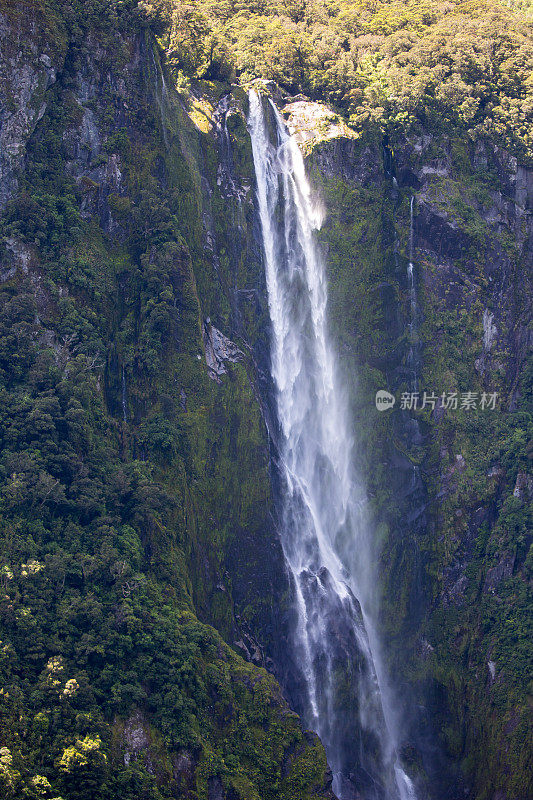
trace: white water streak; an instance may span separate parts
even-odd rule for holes
[[[414,195],[411,195],[410,202],[409,239],[408,248],[409,256],[407,272],[407,279],[410,303],[409,337],[410,339],[407,363],[412,372],[411,388],[413,392],[418,392],[418,360],[417,356],[418,342],[418,307],[413,263],[414,253]]]
[[[281,434],[280,455],[285,488],[282,539],[283,551],[294,582],[298,619],[294,646],[307,685],[308,699],[305,722],[320,734],[334,772],[339,771],[334,785],[342,796],[343,775],[336,728],[335,681],[331,666],[331,651],[336,645],[331,632],[331,619],[342,618],[366,664],[366,675],[358,678],[360,725],[373,731],[379,746],[383,774],[375,776],[375,782],[386,788],[377,796],[398,800],[416,800],[412,783],[398,762],[391,703],[384,700],[383,670],[377,662],[378,642],[369,614],[375,581],[363,512],[365,494],[352,472],[352,442],[347,410],[336,369],[336,362],[327,331],[327,288],[324,268],[313,232],[322,225],[323,212],[313,196],[306,174],[302,154],[272,102],[270,116],[276,127],[270,135],[262,99],[251,90],[249,120],[257,182],[257,198],[262,229],[268,297],[272,329],[271,362]]]

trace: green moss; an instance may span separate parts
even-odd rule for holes
[[[2,289],[0,324],[0,423],[1,549],[4,554],[0,672],[4,687],[1,729],[14,754],[9,789],[13,797],[30,795],[35,770],[45,773],[55,795],[90,800],[107,794],[123,798],[208,797],[209,778],[218,778],[241,798],[316,798],[326,764],[322,747],[304,738],[298,718],[289,712],[273,676],[245,662],[226,645],[237,636],[235,606],[226,561],[244,533],[252,553],[260,538],[269,534],[270,489],[266,431],[254,390],[255,370],[248,346],[218,384],[208,376],[201,330],[207,315],[238,340],[232,289],[257,279],[259,263],[232,257],[233,226],[216,186],[217,154],[214,139],[198,131],[171,90],[164,98],[158,52],[148,32],[137,34],[146,51],[138,75],[123,73],[125,53],[137,45],[125,38],[112,54],[113,22],[94,47],[98,67],[125,78],[129,104],[118,131],[113,97],[103,92],[91,102],[103,145],[99,165],[118,155],[122,177],[121,188],[107,197],[98,182],[85,175],[78,185],[64,170],[63,142],[81,122],[72,91],[78,68],[66,70],[50,93],[48,109],[30,142],[23,194],[7,209],[3,230],[32,247],[32,279],[19,275]],[[82,201],[105,203],[119,232],[114,238],[79,210]],[[241,171],[254,174],[242,117],[233,126]],[[132,721],[144,729],[147,744],[125,764],[126,732]],[[211,215],[221,267],[214,281],[212,252],[205,251],[205,214]],[[253,598],[245,613],[253,624],[261,617],[267,598]],[[22,574],[32,559],[46,566],[30,576]],[[190,770],[176,770],[177,758],[186,753]],[[74,41],[91,21],[78,19]],[[213,188],[212,201],[205,197],[205,181]],[[242,333],[254,319],[250,310]]]
[[[424,250],[414,250],[422,362],[421,391],[497,392],[499,399],[496,411],[453,411],[439,419],[425,410],[414,414],[426,441],[419,447],[403,434],[397,412],[376,413],[373,396],[394,376],[396,396],[409,386],[397,376],[405,363],[409,340],[406,328],[411,312],[406,280],[410,198],[396,194],[385,177],[353,183],[330,176],[331,160],[310,156],[313,179],[323,197],[328,214],[320,234],[328,253],[330,318],[352,404],[354,427],[358,431],[357,456],[370,496],[369,519],[380,553],[381,625],[391,670],[412,684],[414,696],[426,696],[437,725],[442,730],[441,745],[450,758],[463,766],[476,797],[485,797],[494,784],[525,797],[530,790],[521,755],[531,729],[516,722],[527,717],[531,629],[529,624],[532,600],[527,580],[528,541],[523,535],[530,524],[527,503],[510,501],[518,472],[528,472],[526,451],[531,423],[527,370],[523,368],[519,410],[509,414],[509,375],[513,357],[505,346],[493,347],[485,374],[479,367],[483,338],[483,313],[491,307],[490,252],[498,252],[511,281],[519,285],[522,267],[511,232],[487,223],[484,217],[492,207],[496,180],[487,144],[488,169],[474,169],[469,145],[433,131],[432,151],[412,155],[414,170],[437,158],[447,160],[447,177],[435,177],[423,199],[455,225],[464,250],[456,260],[430,254],[427,231],[422,231]],[[410,522],[410,498],[397,497],[407,487],[394,485],[398,460],[419,466],[429,498],[425,533]],[[486,576],[508,554],[517,554],[512,575],[498,585],[495,597],[484,588]],[[380,163],[379,151],[369,136],[359,144],[365,158],[354,157],[356,165]],[[459,565],[466,582],[457,600],[447,598]],[[473,518],[481,508],[487,520],[471,545]],[[493,659],[500,676],[490,685],[487,660]],[[497,321],[500,341],[508,334],[505,317]],[[320,163],[329,164],[327,178],[319,170]],[[400,136],[394,143],[399,150],[406,145]],[[457,454],[465,458],[465,467],[457,466]]]

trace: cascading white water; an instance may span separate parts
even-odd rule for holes
[[[284,485],[282,504],[282,544],[293,585],[297,619],[294,632],[294,656],[302,671],[305,690],[298,706],[306,724],[321,735],[334,775],[334,790],[340,798],[363,797],[367,800],[414,800],[414,787],[399,763],[391,704],[384,689],[383,672],[377,660],[377,639],[370,618],[370,601],[374,579],[364,520],[364,493],[352,470],[352,440],[326,320],[327,290],[325,272],[313,232],[321,226],[323,214],[310,189],[301,154],[273,103],[252,90],[250,94],[249,124],[257,182],[257,197],[262,230],[268,297],[272,328],[271,367],[278,403],[280,472]]]
[[[418,334],[417,323],[418,311],[413,261],[414,255],[414,195],[411,195],[410,202],[409,239],[408,246],[409,254],[407,273],[407,277],[410,305],[410,312],[409,331],[410,335],[409,350],[407,359],[407,363],[412,373],[411,382],[411,387],[413,392],[418,392]]]
[[[150,50],[152,66],[154,71],[155,87],[154,97],[160,113],[161,127],[165,147],[169,148],[168,127],[166,119],[166,113],[169,103],[169,94],[164,74],[159,58],[156,59],[156,55],[154,50],[151,46]]]
[[[408,270],[408,282],[411,301],[411,307],[413,312],[413,304],[416,304],[416,295],[414,283],[413,265],[414,245],[414,195],[412,195],[410,199],[409,239],[408,246],[409,253]]]
[[[122,407],[123,421],[127,423],[127,395],[126,380],[125,369],[123,365],[122,369],[121,384],[121,393]]]

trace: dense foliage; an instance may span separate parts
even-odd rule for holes
[[[136,3],[74,2],[29,4],[2,2],[0,10],[25,43],[18,58],[28,58],[30,75],[37,46],[55,65],[59,79],[47,89],[45,114],[29,140],[18,192],[6,205],[1,218],[0,375],[0,795],[4,798],[62,798],[70,800],[205,798],[223,789],[236,798],[314,798],[324,785],[325,755],[317,739],[303,734],[298,718],[289,710],[274,679],[256,664],[249,664],[227,645],[238,637],[226,559],[239,533],[246,531],[248,564],[261,555],[269,506],[266,438],[246,359],[229,367],[223,385],[208,378],[202,334],[204,317],[217,315],[220,326],[231,316],[228,296],[212,276],[212,253],[204,250],[200,165],[204,181],[216,186],[216,143],[199,135],[175,98],[162,105],[159,57],[145,14]],[[227,245],[231,220],[217,219],[217,235]],[[229,256],[219,258],[220,280],[229,282]],[[92,136],[82,141],[79,133],[89,118]]]
[[[274,562],[267,441],[255,393],[252,358],[230,366],[220,385],[207,378],[202,323],[209,316],[233,335],[260,327],[259,256],[242,247],[246,202],[236,208],[218,191],[219,165],[214,138],[198,134],[210,121],[198,94],[227,92],[229,82],[262,77],[335,106],[379,158],[383,131],[397,150],[412,129],[434,137],[431,162],[452,164],[450,176],[434,178],[434,194],[467,242],[458,266],[476,277],[475,289],[451,310],[438,296],[425,298],[426,381],[484,384],[472,368],[482,332],[480,299],[489,284],[481,254],[516,248],[508,233],[490,231],[485,216],[500,185],[496,167],[471,169],[469,140],[505,143],[524,162],[531,154],[532,57],[530,3],[291,0],[284,2],[141,0],[0,0],[0,10],[14,27],[13,41],[29,61],[46,52],[57,68],[58,81],[47,89],[45,113],[28,143],[18,194],[7,205],[1,220],[0,367],[0,790],[1,796],[73,800],[203,798],[223,787],[232,798],[312,800],[324,789],[325,754],[288,710],[271,675],[236,656],[234,589],[243,592],[241,610],[252,628],[266,605],[280,620],[284,600],[242,574],[236,588],[225,570],[236,548],[255,579]],[[407,242],[408,204],[389,183],[356,187],[335,177],[323,187],[330,215],[321,235],[329,246],[332,320],[353,386],[373,509],[385,547],[384,580],[394,588],[382,612],[389,640],[413,654],[410,670],[442,698],[434,709],[448,756],[470,769],[484,792],[495,773],[524,795],[527,751],[516,748],[528,735],[531,583],[530,515],[513,494],[518,473],[525,469],[531,428],[531,371],[522,377],[519,413],[475,421],[462,414],[442,425],[428,455],[453,471],[456,453],[465,453],[467,466],[443,506],[439,541],[401,539],[403,521],[387,468],[393,434],[382,415],[368,415],[368,397],[384,383],[388,360],[405,350],[405,336],[388,330],[380,292],[394,285],[387,309],[408,305],[399,277],[397,241]],[[433,608],[446,588],[447,570],[463,546],[467,519],[482,505],[491,511],[476,533],[462,606],[444,607],[424,624],[435,653],[421,667],[411,621],[417,558],[429,563]],[[234,163],[242,167],[241,184],[253,185],[253,168],[242,115],[230,119]],[[510,736],[511,779],[497,766],[498,747]],[[507,571],[495,594],[483,589],[488,574],[502,563]],[[487,657],[497,665],[497,679],[486,693]],[[464,732],[472,709],[479,714],[479,727]],[[236,313],[232,304],[236,285],[246,299]],[[481,774],[487,752],[494,772]],[[181,97],[167,90],[173,75]],[[421,462],[419,450],[406,456]]]
[[[244,81],[257,77],[273,79],[293,93],[301,92],[337,106],[357,129],[368,129],[369,124],[404,129],[421,124],[443,127],[452,121],[477,135],[486,134],[514,147],[520,156],[533,156],[533,49],[530,4],[506,4],[495,0],[469,0],[391,2],[380,0],[280,0],[276,2],[205,0],[192,3],[170,1],[163,6],[169,31],[162,38],[171,66],[188,76],[229,78],[232,70]],[[162,11],[162,6],[146,4],[147,11]]]

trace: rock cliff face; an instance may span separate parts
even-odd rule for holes
[[[268,440],[259,388],[266,376],[266,345],[264,288],[252,187],[253,165],[242,110],[207,86],[202,96],[186,98],[167,88],[155,40],[128,19],[123,23],[98,17],[61,31],[45,16],[35,23],[10,4],[2,7],[2,89],[7,99],[1,124],[3,229],[2,276],[2,495],[6,503],[2,526],[2,679],[3,685],[2,796],[39,796],[40,787],[63,797],[306,797],[331,797],[331,778],[318,737],[305,732],[266,669],[281,650],[286,581],[272,514]]]
[[[436,796],[450,797],[463,790],[475,797],[522,797],[531,792],[531,776],[524,764],[524,743],[531,737],[526,674],[529,650],[531,521],[527,469],[518,444],[527,440],[531,346],[530,317],[532,218],[531,173],[489,141],[467,141],[425,131],[415,138],[386,142],[355,140],[351,134],[332,137],[319,127],[308,160],[329,213],[322,234],[330,266],[330,310],[353,399],[354,423],[361,436],[361,466],[369,483],[376,533],[382,537],[382,616],[392,673],[405,704],[404,717],[410,724],[413,762],[424,765]],[[439,399],[418,410],[373,411],[373,394],[382,387],[400,395],[417,389],[422,407],[424,393]],[[309,114],[299,112],[298,104],[287,105],[288,121],[310,148]],[[441,408],[440,397],[457,391],[458,407]],[[409,281],[409,260],[414,262],[414,297]],[[477,409],[464,401],[470,391]]]
[[[323,747],[302,727],[286,701],[297,692],[285,637],[290,616],[289,589],[276,530],[275,418],[271,396],[266,299],[244,91],[200,82],[188,94],[172,89],[152,34],[116,20],[67,29],[46,10],[33,19],[9,2],[1,5],[0,203],[4,210],[1,265],[2,493],[5,498],[2,621],[5,737],[0,774],[7,796],[35,796],[40,779],[65,798],[98,797],[96,786],[123,798],[333,798]],[[533,176],[489,141],[468,141],[426,131],[420,137],[386,142],[358,137],[327,108],[268,86],[306,153],[308,168],[328,211],[320,237],[328,256],[331,320],[360,441],[359,468],[367,477],[372,523],[382,556],[382,629],[407,732],[404,756],[428,797],[523,798],[533,791],[523,744],[530,733],[526,675],[531,644],[526,621],[531,588],[530,519],[531,481],[524,458],[531,387],[528,282],[531,276]],[[410,391],[414,370],[421,392],[458,393],[459,409],[375,410],[376,390]],[[461,410],[461,394],[497,393],[496,409]],[[410,202],[413,196],[413,259],[417,309],[416,332],[408,277]]]
[[[47,107],[47,91],[55,82],[58,69],[62,68],[65,52],[65,45],[58,21],[42,15],[36,6],[27,13],[21,3],[18,7],[9,5],[0,9],[0,57],[3,68],[0,84],[1,129],[0,138],[0,204],[2,208],[17,189],[17,173],[23,161],[26,145],[37,123],[43,116]]]

